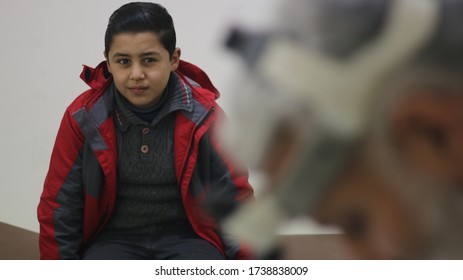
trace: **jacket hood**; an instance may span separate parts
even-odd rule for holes
[[[215,99],[217,99],[221,96],[219,92],[212,83],[207,75],[202,69],[195,65],[191,63],[181,60],[178,68],[176,72],[179,74],[184,76],[192,80],[196,83],[201,87],[206,89],[214,93],[215,95]]]
[[[176,72],[181,76],[185,77],[190,83],[192,82],[197,85],[210,91],[214,93],[216,100],[221,96],[219,92],[212,83],[206,73],[202,69],[195,65],[186,61],[180,60],[179,66]],[[79,77],[89,86],[93,89],[99,89],[103,87],[108,80],[112,78],[111,74],[108,70],[106,61],[102,61],[97,67],[93,68],[87,65],[83,65],[83,69]]]

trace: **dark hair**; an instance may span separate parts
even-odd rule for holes
[[[110,16],[107,28],[105,34],[105,56],[108,56],[109,50],[115,35],[128,32],[143,32],[147,31],[155,33],[159,37],[160,41],[168,52],[171,57],[175,51],[176,43],[176,34],[172,18],[166,9],[162,6],[158,4],[147,2],[134,2],[123,5]]]

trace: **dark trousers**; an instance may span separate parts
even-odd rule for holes
[[[217,248],[207,241],[198,236],[190,226],[182,224],[166,227],[156,232],[141,233],[134,231],[122,230],[124,231],[105,231],[101,233],[87,249],[83,255],[83,259],[92,260],[220,260],[224,259],[223,255],[219,252]]]

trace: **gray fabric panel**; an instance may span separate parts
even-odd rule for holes
[[[84,163],[82,169],[82,173],[83,185],[87,194],[92,197],[97,198],[101,195],[103,187],[103,180],[104,176],[102,168],[98,160],[89,145],[84,145],[83,155]]]
[[[89,114],[94,121],[97,127],[98,127],[104,122],[105,122],[112,113],[112,109],[114,106],[114,83],[111,83],[106,90],[102,97],[97,100],[97,101],[92,107],[89,112]]]
[[[71,168],[63,184],[60,189],[55,201],[61,205],[54,210],[53,218],[55,227],[55,238],[58,245],[59,254],[61,259],[78,259],[79,257],[78,253],[82,242],[82,220],[84,200],[84,195],[82,185],[82,156],[80,152],[79,155],[74,164]]]
[[[79,125],[86,139],[86,143],[87,141],[93,150],[104,150],[108,149],[106,144],[96,125],[94,120],[89,115],[85,108],[83,108],[73,113],[73,116]]]
[[[197,125],[199,125],[204,118],[208,113],[209,112],[202,104],[197,101],[193,99],[193,110],[190,112],[184,112],[184,113],[191,121]]]

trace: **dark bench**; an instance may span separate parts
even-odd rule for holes
[[[341,235],[337,234],[325,234],[321,235],[287,235],[281,236],[281,243],[285,249],[282,252],[282,258],[293,260],[313,260],[320,259],[324,260],[343,259],[347,258],[346,250],[343,246],[341,239]],[[4,223],[0,223],[0,259],[5,260],[34,260],[39,258],[38,245],[38,234],[30,231],[9,225]]]
[[[5,260],[34,260],[39,258],[38,241],[38,234],[34,232],[23,229],[9,225],[4,223],[0,223],[0,259]]]

